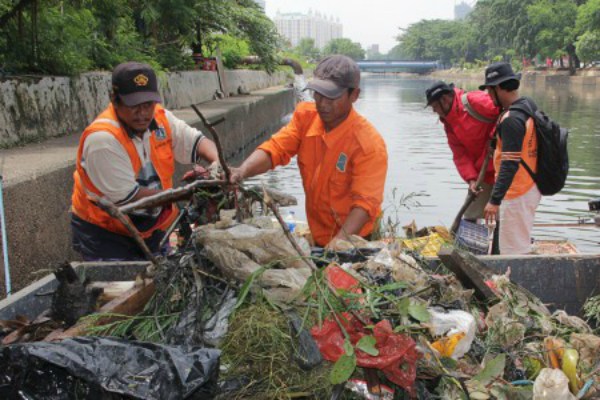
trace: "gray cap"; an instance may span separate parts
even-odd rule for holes
[[[339,55],[333,55],[325,58],[318,64],[314,72],[314,79],[309,82],[304,90],[311,89],[328,98],[336,99],[340,97],[344,91],[350,88],[358,88],[360,84],[360,70],[356,62],[347,56]]]

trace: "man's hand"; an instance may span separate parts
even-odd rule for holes
[[[208,171],[202,166],[198,164],[194,165],[193,169],[185,173],[182,178],[182,181],[188,182],[188,183],[200,178],[204,178],[204,179],[209,177],[209,171]]]
[[[334,251],[345,250],[347,247],[349,243],[348,242],[348,238],[346,238],[344,234],[343,237],[338,237],[337,235],[325,246],[325,250]]]
[[[488,225],[495,224],[498,219],[499,206],[498,205],[494,205],[490,203],[487,203],[486,207],[484,209],[484,217]]]
[[[474,180],[470,180],[468,181],[469,189],[470,191],[476,195],[483,191],[483,188],[479,186],[476,186],[476,183],[478,183]]]
[[[230,167],[230,173],[231,171],[230,178],[230,183],[233,184],[237,184],[242,182],[245,177],[244,174],[243,169],[239,167]]]

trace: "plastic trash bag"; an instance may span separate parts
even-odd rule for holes
[[[220,351],[215,349],[189,348],[98,337],[78,337],[55,343],[39,342],[10,345],[2,348],[0,354],[0,399],[35,399],[112,398],[160,399],[213,398],[217,386]]]
[[[338,317],[350,339],[351,344],[355,346],[363,336],[372,335],[376,341],[375,346],[379,353],[377,356],[372,356],[360,350],[356,350],[356,363],[359,367],[380,369],[390,381],[400,386],[410,393],[414,392],[414,385],[416,378],[416,364],[420,356],[416,348],[416,344],[411,337],[393,332],[392,324],[387,320],[382,320],[373,326],[372,332],[364,327],[355,317],[347,313],[343,313]],[[345,338],[340,327],[333,319],[331,318],[324,321],[322,327],[316,326],[311,329],[311,333],[317,344],[323,357],[327,360],[335,362],[345,353],[344,344]],[[325,271],[329,284],[336,290],[343,289],[360,294],[362,290],[358,287],[358,280],[338,266],[330,265]]]
[[[416,375],[416,363],[420,357],[413,339],[405,335],[394,333],[389,320],[383,320],[373,326],[372,336],[376,339],[376,347],[379,352],[378,356],[373,356],[356,349],[356,360],[359,367],[380,369],[390,381],[400,386],[409,392],[413,392]],[[327,360],[335,362],[345,353],[344,346],[344,336],[340,328],[335,321],[329,319],[324,321],[322,327],[315,326],[311,329],[311,333],[318,345],[322,355]],[[353,346],[364,336],[371,334],[354,317],[344,312],[340,318]]]
[[[561,370],[557,369],[543,368],[533,384],[533,400],[574,400],[577,398],[569,391],[569,381],[566,375]]]
[[[474,318],[470,313],[460,310],[451,310],[447,312],[433,308],[428,309],[431,316],[429,323],[430,330],[433,336],[439,336],[444,335],[449,338],[453,337],[460,338],[448,354],[442,354],[442,355],[451,357],[457,360],[462,357],[468,352],[475,337],[476,329],[476,322]],[[439,350],[435,345],[435,341],[434,346]]]

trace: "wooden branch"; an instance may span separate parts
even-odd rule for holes
[[[221,186],[227,184],[227,181],[221,180],[198,180],[184,186],[177,188],[165,190],[157,194],[145,197],[139,200],[125,205],[118,208],[121,213],[129,213],[136,210],[143,209],[152,208],[175,202],[184,199],[189,198],[196,189],[200,188]]]
[[[104,211],[108,213],[112,217],[117,219],[124,225],[140,248],[148,260],[152,262],[156,266],[158,266],[158,261],[151,252],[139,232],[135,227],[128,216],[125,215],[116,205],[105,198],[101,198],[91,192],[89,195],[94,202]]]
[[[214,126],[216,124],[210,124],[196,106],[192,103],[191,107],[196,113],[203,123],[207,128],[211,134],[215,143],[217,150],[220,164],[225,174],[226,180],[228,183],[230,180],[231,172],[229,168],[226,163],[222,146],[217,132]]]
[[[451,227],[450,233],[451,232],[453,236],[457,233],[462,217],[468,208],[476,198],[478,194],[469,190],[468,196],[463,205],[456,216]],[[488,146],[487,152],[475,184],[476,188],[480,186],[484,179],[487,171],[487,167],[493,155],[494,149],[491,144],[492,140],[490,139],[487,144]]]

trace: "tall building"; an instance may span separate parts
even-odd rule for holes
[[[461,1],[461,3],[455,5],[454,8],[454,19],[457,20],[461,20],[466,18],[468,14],[472,11],[472,6],[471,6],[467,3],[465,1]]]
[[[265,10],[265,0],[254,0],[254,2],[260,6],[262,9],[264,13]]]
[[[341,38],[343,34],[343,28],[337,17],[335,20],[330,16],[323,15],[319,12],[313,12],[311,9],[308,14],[296,13],[281,13],[278,11],[274,19],[275,24],[279,34],[287,39],[293,47],[297,46],[301,39],[306,38],[312,38],[315,42],[315,47],[322,49],[331,39]]]

